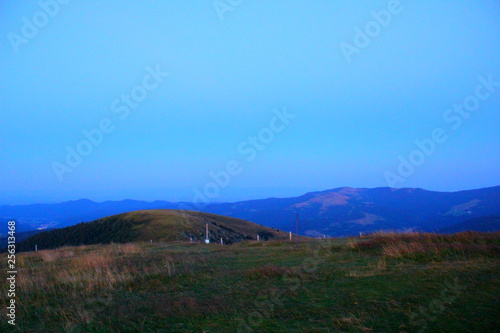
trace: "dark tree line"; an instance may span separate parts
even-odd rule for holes
[[[64,246],[74,246],[95,244],[126,243],[136,240],[138,233],[138,227],[140,223],[124,220],[119,217],[111,217],[104,220],[99,220],[91,222],[84,222],[76,225],[61,229],[57,229],[37,234],[24,241],[17,244],[16,249],[18,252],[25,251],[33,251],[36,244],[39,249],[52,249]]]

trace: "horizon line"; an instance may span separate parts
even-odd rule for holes
[[[437,193],[454,193],[472,191],[495,188],[500,186],[499,185],[485,187],[451,191],[444,191],[430,190],[418,187],[405,187],[397,188],[384,186],[376,187],[358,187],[344,186],[321,190],[306,192],[298,196],[278,197],[265,197],[254,199],[231,201],[215,201],[206,203],[207,205],[218,204],[226,204],[273,199],[282,199],[295,198],[311,194],[332,191],[347,189],[362,190],[388,189],[397,191],[402,190],[420,190]],[[120,200],[109,200],[99,201],[86,198],[82,198],[78,199],[47,203],[49,202],[38,202],[26,204],[6,204],[0,205],[0,207],[9,207],[39,205],[48,205],[61,204],[80,201],[88,201],[99,204],[111,202],[117,202],[130,201],[150,203],[161,202],[173,204],[192,204],[192,201],[171,201],[158,199],[150,201],[146,200],[134,199],[129,198]]]

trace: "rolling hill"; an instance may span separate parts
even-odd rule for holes
[[[174,210],[148,210],[146,211],[136,211],[107,217],[91,222],[79,224],[61,229],[57,229],[37,234],[18,244],[17,248],[21,251],[33,250],[36,244],[39,249],[49,249],[64,246],[135,242],[156,242],[187,241],[200,242],[205,239],[205,225],[209,225],[209,238],[211,242],[220,242],[221,237],[225,245],[245,240],[256,240],[258,234],[261,240],[276,239],[287,239],[290,235],[281,231],[239,219],[199,212]]]
[[[500,187],[454,192],[436,192],[419,189],[404,188],[400,189],[389,188],[359,189],[345,187],[325,191],[308,193],[296,198],[258,200],[227,204],[208,205],[202,210],[213,213],[241,218],[284,230],[288,230],[293,224],[295,213],[300,215],[300,233],[312,236],[319,236],[323,234],[334,236],[354,235],[381,230],[398,230],[433,231],[478,217],[500,214]]]
[[[468,220],[464,222],[446,227],[439,230],[439,232],[444,233],[453,233],[467,231],[491,232],[500,231],[500,215],[490,216],[480,217]]]
[[[16,242],[20,242],[32,236],[45,231],[37,230],[31,230],[33,231],[20,232],[16,232],[15,234]],[[5,234],[0,236],[0,249],[7,248],[8,244],[8,239],[10,236],[9,234]],[[48,231],[53,229],[48,229],[50,230],[45,230]]]
[[[227,203],[207,204],[198,209],[191,203],[174,203],[163,201],[146,202],[133,200],[97,202],[81,200],[55,204],[42,204],[22,206],[0,206],[0,220],[16,219],[20,231],[27,231],[42,227],[49,228],[69,226],[82,221],[89,221],[113,215],[137,210],[156,209],[177,209],[186,207],[190,210],[195,210],[252,221],[266,226],[287,231],[291,230],[295,231],[295,214],[300,213],[300,224],[299,233],[311,236],[344,236],[383,230],[395,230],[438,231],[443,228],[465,222],[467,220],[487,216],[500,215],[500,186],[487,188],[454,192],[439,192],[408,188],[397,189],[391,188],[352,188],[346,187],[317,192],[308,193],[298,197],[286,198],[275,198]]]

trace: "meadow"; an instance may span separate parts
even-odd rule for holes
[[[246,241],[226,246],[211,244],[193,244],[184,242],[111,244],[70,247],[17,254],[18,273],[16,298],[17,310],[15,328],[8,324],[3,309],[0,331],[39,332],[385,332],[496,332],[500,326],[500,233],[474,233],[469,232],[450,235],[382,233],[353,238],[321,239],[303,239],[297,251],[293,242],[280,240],[262,242]],[[1,292],[0,299],[5,306],[8,301],[6,293]],[[5,280],[5,268],[1,277]]]

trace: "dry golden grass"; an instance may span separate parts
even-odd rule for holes
[[[398,258],[410,255],[411,254],[422,253],[426,253],[435,255],[439,253],[437,247],[431,244],[425,244],[414,242],[408,243],[391,243],[383,246],[383,254],[389,257],[393,257]]]
[[[119,255],[136,254],[141,253],[143,252],[141,248],[135,243],[129,243],[125,244],[113,244],[114,246],[105,247],[109,255],[113,255],[114,256]]]
[[[351,238],[349,238],[348,241],[347,245],[351,250],[358,249],[359,247],[360,242]]]
[[[39,251],[34,254],[36,254],[45,262],[49,262],[56,261],[60,259],[69,258],[74,256],[74,252],[72,249],[64,247],[56,250],[45,250]]]
[[[355,250],[381,252],[381,254],[388,257],[399,258],[405,257],[410,258],[420,257],[424,258],[438,258],[445,254],[476,255],[495,255],[500,253],[500,247],[497,241],[500,233],[463,232],[450,235],[445,235],[430,233],[406,233],[384,232],[379,232],[361,238],[348,240],[348,248]]]
[[[19,283],[27,292],[35,290],[73,290],[83,292],[90,292],[103,289],[112,290],[115,286],[129,281],[141,273],[151,273],[167,271],[167,275],[172,275],[174,271],[173,258],[166,258],[163,263],[156,263],[147,266],[135,264],[134,258],[143,253],[142,247],[137,244],[112,244],[103,246],[96,250],[86,246],[43,251],[19,254],[18,266],[21,274],[18,275]],[[49,264],[49,269],[39,270],[31,264],[41,261]]]
[[[120,332],[127,331],[154,332],[158,331],[179,332],[236,332],[241,322],[256,332],[302,331],[307,332],[358,332],[367,331],[382,332],[417,331],[419,327],[409,326],[409,316],[424,306],[428,310],[445,286],[444,282],[458,280],[458,285],[466,287],[452,304],[446,304],[446,315],[438,316],[436,322],[429,322],[429,331],[438,332],[448,327],[450,332],[469,331],[493,332],[498,325],[497,315],[499,282],[498,275],[500,264],[497,256],[479,254],[472,256],[459,254],[463,251],[499,244],[500,238],[492,241],[488,235],[425,235],[420,239],[427,245],[417,248],[414,243],[422,236],[391,234],[374,237],[303,242],[299,251],[294,250],[294,244],[285,240],[280,246],[253,246],[253,242],[224,247],[212,244],[158,243],[118,244],[83,246],[43,253],[18,253],[18,306],[19,331],[34,332]],[[419,251],[449,251],[450,247],[456,252],[422,263],[407,257]],[[8,323],[0,324],[0,331],[7,331]],[[6,293],[0,293],[0,301],[6,302]]]

